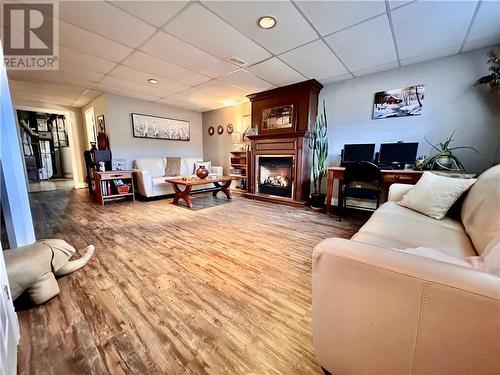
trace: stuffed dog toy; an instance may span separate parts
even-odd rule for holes
[[[18,297],[26,290],[34,303],[38,305],[49,300],[60,293],[56,277],[66,275],[79,269],[86,265],[94,253],[94,246],[91,245],[86,248],[85,254],[78,259],[72,261],[68,260],[76,253],[76,249],[63,240],[57,239],[47,239],[38,241],[33,244],[15,249],[4,251],[5,260],[8,278],[12,294],[14,300]]]

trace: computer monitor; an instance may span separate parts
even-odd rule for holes
[[[385,165],[392,165],[398,167],[403,168],[405,164],[414,164],[416,159],[418,146],[418,142],[410,142],[408,143],[391,143],[381,144],[380,148],[379,159],[379,163]]]
[[[373,160],[374,152],[375,148],[375,144],[345,144],[344,147],[342,161],[344,163],[354,162],[361,161],[367,161],[372,162]]]

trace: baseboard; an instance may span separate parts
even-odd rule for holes
[[[83,182],[78,182],[80,183],[75,184],[74,188],[77,189],[84,189],[88,187],[87,183]]]
[[[278,197],[258,194],[244,192],[243,195],[246,198],[262,201],[279,204],[282,204],[294,207],[299,207],[301,208],[305,206],[307,202],[301,201],[296,201],[285,198]]]

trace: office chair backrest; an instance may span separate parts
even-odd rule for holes
[[[378,166],[371,162],[364,161],[360,161],[347,165],[344,174],[344,182],[347,186],[351,181],[365,182],[376,183],[381,184],[381,172]]]

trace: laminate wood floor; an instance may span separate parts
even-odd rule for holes
[[[310,210],[277,205],[236,197],[231,201],[206,195],[194,196],[194,210],[174,205],[167,199],[144,202],[110,204],[104,208],[93,203],[84,190],[34,193],[30,195],[37,238],[63,238],[80,250],[90,243],[96,246],[95,256],[86,267],[58,280],[61,294],[44,305],[19,310],[21,339],[17,366],[20,374],[278,374],[321,374],[312,349],[311,318],[311,254],[316,243],[327,237],[350,237],[363,222],[362,218],[345,218],[342,223]]]

